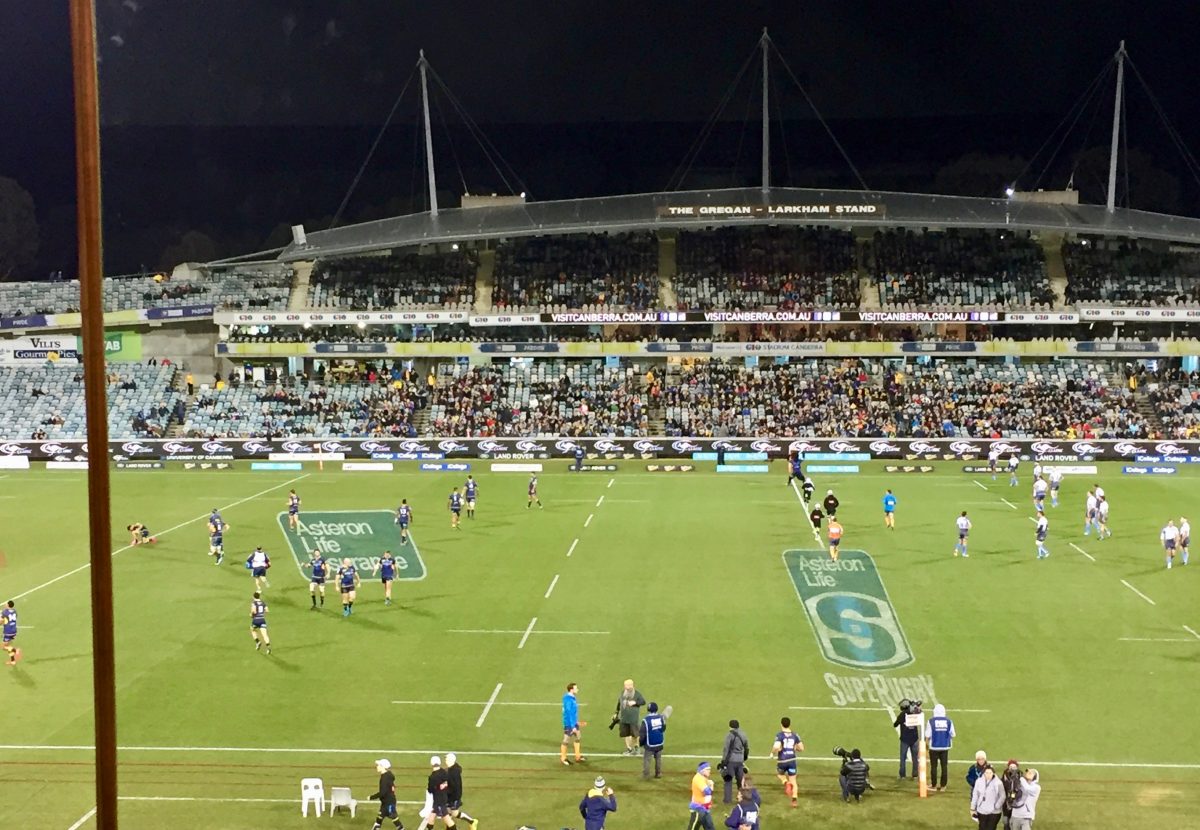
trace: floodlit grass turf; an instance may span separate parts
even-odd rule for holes
[[[309,470],[305,474],[226,471],[114,472],[114,550],[126,544],[124,524],[142,520],[163,536],[153,547],[122,551],[115,560],[122,827],[299,828],[298,779],[312,774],[365,798],[375,788],[374,758],[393,760],[401,801],[419,801],[429,753],[457,751],[466,771],[467,807],[488,828],[582,826],[575,806],[596,775],[603,774],[619,795],[612,828],[678,828],[686,819],[688,779],[700,757],[716,762],[729,717],[738,717],[749,735],[768,827],[969,827],[964,774],[976,748],[1039,765],[1044,786],[1037,824],[1057,828],[1200,827],[1200,721],[1193,709],[1200,664],[1198,589],[1200,562],[1166,572],[1156,537],[1163,522],[1194,510],[1195,475],[1132,478],[1114,464],[1101,467],[1116,536],[1101,543],[1081,535],[1083,494],[1093,478],[1068,477],[1051,525],[1049,561],[1034,561],[1028,463],[1018,488],[941,463],[936,474],[887,474],[875,463],[856,476],[816,476],[819,498],[832,486],[841,498],[846,547],[873,556],[915,659],[884,677],[930,676],[958,731],[949,792],[922,801],[895,780],[897,742],[883,705],[866,699],[840,711],[827,679],[869,676],[824,659],[783,561],[783,551],[816,547],[780,462],[769,475],[648,474],[641,463],[622,461],[619,473],[569,474],[555,461],[540,479],[545,510],[525,510],[525,474],[492,474],[478,461],[479,518],[451,532],[444,500],[458,473],[367,474]],[[66,829],[92,807],[88,570],[79,571],[18,600],[26,661],[3,672],[0,825]],[[383,607],[381,585],[366,574],[353,617],[344,620],[333,588],[323,612],[310,612],[306,579],[295,568],[276,520],[290,486],[298,488],[305,511],[391,509],[405,496],[415,509],[414,536],[429,575],[394,587],[398,605]],[[37,471],[0,477],[5,532],[0,592],[13,597],[65,574],[87,561],[83,474]],[[664,780],[642,782],[639,759],[617,757],[619,738],[605,728],[623,678],[632,676],[650,700],[672,705]],[[783,714],[790,714],[805,741],[799,810],[790,810],[764,757]],[[247,629],[251,579],[241,562],[257,543],[272,554],[269,623],[275,654],[255,654]],[[567,681],[580,683],[586,764],[565,769],[558,764],[559,700]],[[840,802],[830,746],[862,747],[878,790],[859,806]],[[204,517],[212,506],[227,506],[226,564],[218,569],[207,556]],[[974,522],[969,561],[953,557],[953,518],[965,508]],[[895,532],[883,529],[880,500],[886,486],[900,498]],[[498,682],[504,685],[481,726],[476,725]],[[415,827],[417,806],[401,805],[406,826]],[[503,629],[507,634],[450,633],[452,629]],[[364,804],[355,826],[368,826],[374,810]]]

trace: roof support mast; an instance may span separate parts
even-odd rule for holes
[[[418,63],[420,72],[424,124],[427,173],[431,216],[438,217],[438,208],[432,137],[427,80],[427,71],[428,62],[421,49]]]
[[[1113,213],[1115,209],[1115,203],[1118,157],[1118,146],[1123,100],[1123,81],[1124,59],[1126,54],[1124,41],[1122,40],[1116,53],[1117,69],[1114,111],[1112,129],[1109,172],[1106,208],[1108,213]]]
[[[767,29],[764,27],[760,43],[762,51],[762,169],[761,177],[762,191],[765,197],[770,188],[770,152],[769,119],[768,49],[770,41]]]

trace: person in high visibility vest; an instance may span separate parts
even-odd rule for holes
[[[837,561],[839,557],[839,547],[842,535],[843,529],[840,523],[835,518],[831,517],[828,524],[828,532],[829,552],[832,560]]]

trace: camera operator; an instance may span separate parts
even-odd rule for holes
[[[912,767],[912,779],[916,779],[919,773],[918,762],[918,752],[919,732],[918,727],[907,723],[908,715],[921,715],[921,701],[900,700],[898,714],[892,726],[899,730],[900,746],[899,769],[899,779],[903,781],[906,777],[906,763],[911,757]]]
[[[1025,772],[1021,782],[1020,793],[1012,809],[1012,819],[1011,830],[1031,830],[1035,815],[1036,804],[1040,796],[1040,777],[1037,769],[1030,769]]]
[[[842,757],[843,762],[839,775],[839,781],[841,788],[843,800],[848,802],[852,794],[856,802],[860,801],[862,796],[869,787],[868,775],[870,766],[862,759],[860,750],[856,748],[847,753],[838,746],[834,752]]]
[[[731,719],[729,723],[729,731],[725,738],[721,760],[718,765],[718,770],[722,775],[724,786],[723,803],[732,803],[734,788],[741,789],[745,773],[745,762],[749,755],[748,736],[741,730],[738,719]]]
[[[1023,781],[1018,760],[1010,759],[1007,763],[1001,778],[1005,794],[1005,801],[1002,809],[1003,823],[1005,830],[1010,830],[1013,807],[1020,794]]]

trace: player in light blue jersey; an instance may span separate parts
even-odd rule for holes
[[[1056,508],[1059,504],[1059,491],[1061,486],[1063,475],[1062,471],[1057,468],[1050,468],[1049,475],[1051,506]]]
[[[462,494],[459,488],[455,488],[448,497],[448,509],[451,514],[451,525],[452,529],[461,529],[460,521],[463,504],[463,499]]]
[[[408,504],[406,499],[402,499],[402,503],[397,509],[395,513],[395,524],[400,528],[401,544],[407,544],[409,537],[409,528],[413,518],[412,509]]]
[[[1035,480],[1033,486],[1033,500],[1036,512],[1044,512],[1045,500],[1049,485],[1042,477],[1038,476]]]
[[[313,551],[310,556],[310,560],[304,567],[310,568],[310,596],[312,604],[310,610],[317,610],[319,596],[320,606],[324,606],[325,592],[325,584],[328,574],[328,564],[319,551]]]
[[[301,503],[301,499],[297,494],[295,489],[291,489],[288,496],[287,510],[290,530],[297,530],[299,522],[299,512]]]
[[[1018,456],[1014,453],[1008,458],[1008,468],[1010,475],[1010,479],[1009,483],[1010,487],[1015,487],[1019,485],[1017,471],[1020,462]]]
[[[1039,510],[1037,515],[1035,536],[1037,555],[1038,560],[1046,558],[1050,555],[1048,550],[1045,545],[1048,533],[1048,521],[1043,511]]]
[[[464,487],[464,493],[468,518],[473,520],[475,517],[475,510],[477,497],[478,485],[471,475],[469,475]]]
[[[392,583],[396,577],[397,573],[397,563],[395,558],[391,551],[387,549],[382,555],[375,567],[372,574],[381,573],[381,579],[384,589],[385,605],[392,605]]]
[[[972,526],[966,511],[962,511],[961,515],[956,520],[956,524],[958,536],[958,541],[955,546],[954,553],[955,556],[969,557],[968,550],[969,533]]]
[[[15,609],[15,603],[10,599],[0,611],[0,628],[2,628],[2,647],[8,655],[7,665],[14,666],[22,655],[21,649],[14,644],[18,634],[18,615]]]
[[[250,611],[251,621],[251,636],[255,643],[256,651],[265,648],[265,654],[271,654],[270,640],[265,617],[268,607],[261,597],[261,593],[256,591],[253,595]]]
[[[528,494],[527,509],[532,507],[535,502],[540,509],[544,508],[538,494],[538,480],[536,474],[532,474],[528,486]]]
[[[895,524],[894,517],[897,501],[897,499],[889,488],[882,499],[884,514],[885,526],[889,529],[894,530]]]

